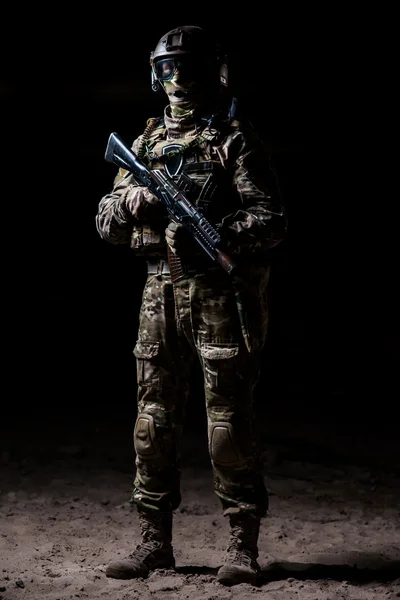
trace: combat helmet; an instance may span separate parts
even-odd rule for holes
[[[223,53],[220,44],[213,37],[201,27],[192,25],[186,25],[170,30],[160,38],[155,48],[150,55],[152,89],[157,93],[163,90],[162,81],[171,78],[178,63],[191,70],[191,74],[205,83],[212,89],[221,86],[227,87],[228,83],[226,57]]]

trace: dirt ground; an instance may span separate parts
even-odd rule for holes
[[[53,437],[16,439],[13,435],[2,435],[1,446],[0,520],[0,600],[106,600],[181,600],[248,600],[258,598],[276,600],[390,600],[400,597],[400,474],[390,470],[369,468],[358,464],[325,464],[289,458],[283,448],[271,446],[266,451],[266,481],[270,494],[270,513],[262,523],[259,544],[262,581],[257,588],[244,584],[228,588],[216,583],[216,573],[222,562],[228,538],[228,524],[212,491],[210,470],[203,440],[188,439],[182,473],[182,503],[175,516],[173,542],[177,566],[175,572],[154,572],[146,579],[123,581],[105,578],[105,567],[112,558],[128,554],[140,539],[136,510],[128,503],[132,478],[132,459],[129,440],[123,435],[113,439],[103,431],[96,430],[95,434],[64,435],[55,430]]]

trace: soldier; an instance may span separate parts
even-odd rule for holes
[[[101,238],[113,244],[129,244],[136,255],[146,258],[148,275],[143,292],[135,354],[137,367],[137,417],[134,430],[134,442],[136,470],[131,501],[137,508],[142,531],[142,541],[128,558],[111,561],[106,570],[107,577],[126,579],[147,576],[152,569],[175,567],[172,543],[173,513],[181,503],[180,485],[179,442],[189,390],[189,375],[194,360],[199,360],[202,368],[208,427],[208,445],[215,491],[221,502],[223,514],[229,518],[231,532],[224,563],[216,577],[221,584],[257,583],[260,569],[257,562],[260,521],[267,513],[268,503],[253,405],[253,392],[259,376],[260,354],[265,342],[268,321],[267,286],[270,270],[270,250],[285,238],[287,226],[285,212],[274,171],[261,139],[251,124],[237,121],[227,101],[227,65],[218,43],[203,29],[196,26],[182,26],[168,32],[160,39],[150,57],[153,90],[167,95],[168,102],[161,117],[149,119],[143,133],[132,143],[132,149],[151,168],[163,168],[179,185],[189,198],[218,229],[227,252],[237,263],[239,276],[233,281],[217,262],[213,262],[182,225],[168,219],[163,204],[128,172],[120,168],[111,191],[100,200],[96,217],[96,227]]]

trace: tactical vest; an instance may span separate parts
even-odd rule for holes
[[[218,130],[206,125],[191,136],[182,134],[177,131],[169,131],[169,138],[174,137],[167,140],[167,129],[163,117],[148,119],[144,133],[134,142],[133,149],[150,169],[164,168],[167,173],[185,193],[190,201],[200,208],[206,218],[214,224],[219,223],[226,214],[233,211],[238,199],[233,195],[232,176],[232,165],[223,159],[221,152],[221,145],[228,135],[236,130],[239,124],[235,121],[230,125]],[[137,253],[148,255],[152,252],[156,255],[163,254],[164,238],[164,230],[157,231],[156,227],[145,224],[135,224],[132,236],[132,246]]]
[[[138,154],[150,168],[164,168],[167,173],[187,195],[189,199],[201,209],[206,217],[218,221],[226,212],[226,206],[222,204],[222,200],[228,196],[231,184],[229,164],[222,164],[218,149],[222,141],[233,128],[232,126],[224,131],[210,128],[206,126],[191,137],[177,137],[181,134],[176,132],[173,140],[167,140],[167,130],[163,118],[148,120],[148,127],[140,138]],[[219,203],[214,204],[213,199],[218,195]]]

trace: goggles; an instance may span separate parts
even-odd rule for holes
[[[156,74],[158,80],[163,81],[170,81],[173,77],[178,69],[181,76],[190,81],[195,80],[196,74],[199,71],[193,58],[188,56],[183,56],[181,57],[177,57],[167,58],[156,61],[154,66]]]

